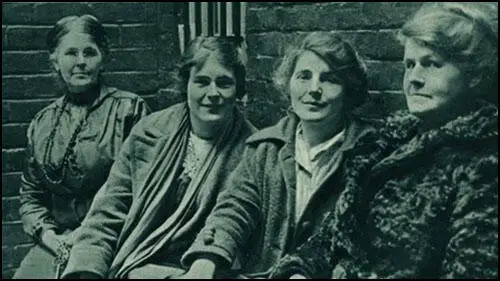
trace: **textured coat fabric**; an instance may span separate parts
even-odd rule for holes
[[[498,107],[484,104],[479,110],[458,118],[439,128],[414,136],[390,155],[382,159],[377,147],[393,142],[409,131],[401,125],[402,118],[393,116],[387,127],[392,133],[379,140],[373,150],[358,154],[349,161],[350,171],[346,176],[346,186],[333,210],[325,220],[319,233],[311,238],[294,253],[283,258],[275,268],[271,277],[282,278],[297,272],[310,277],[343,278],[498,278]],[[372,168],[366,169],[369,162],[377,162]]]
[[[167,179],[179,175],[175,170],[163,170],[164,162],[170,161],[169,152],[172,143],[179,143],[177,131],[189,120],[187,103],[183,102],[143,118],[133,129],[111,171],[108,180],[96,196],[88,215],[84,221],[75,242],[63,277],[84,271],[94,273],[102,277],[117,278],[126,278],[129,271],[143,264],[136,264],[136,257],[147,263],[151,257],[159,251],[165,255],[162,260],[175,264],[181,262],[174,257],[185,251],[203,225],[206,218],[214,206],[217,195],[230,173],[241,159],[245,139],[255,131],[254,127],[236,110],[236,120],[224,142],[216,148],[216,169],[209,171],[201,184],[201,190],[192,197],[183,199],[179,207],[173,210],[164,204],[150,203],[173,194],[175,186],[166,186]],[[180,214],[177,210],[187,203],[186,200],[195,204]],[[187,221],[179,228],[171,228],[177,220]],[[184,149],[176,158],[183,158]],[[166,236],[170,237],[167,242],[163,240]],[[124,269],[125,264],[131,265]],[[159,200],[165,203],[169,200]]]
[[[53,228],[59,234],[67,234],[79,226],[90,206],[94,195],[104,182],[111,166],[121,147],[132,127],[141,118],[149,113],[149,109],[142,98],[135,94],[110,87],[102,86],[96,100],[90,105],[86,120],[78,136],[74,151],[74,160],[61,184],[52,184],[44,178],[42,171],[48,138],[60,113],[64,97],[60,98],[36,114],[28,129],[28,142],[25,167],[20,190],[21,203],[20,212],[25,232],[38,242],[42,231]],[[52,152],[49,156],[50,163],[60,165],[71,135],[78,122],[86,113],[84,106],[69,102],[65,108],[55,135]],[[16,273],[15,278],[51,278],[55,275],[46,276],[43,272],[49,269],[53,270],[52,261],[46,257],[52,255],[49,250],[36,246],[25,258]]]
[[[304,242],[317,228],[327,210],[335,201],[340,190],[337,178],[344,172],[342,167],[330,173],[312,197],[299,220],[295,224],[295,184],[296,180],[294,151],[295,133],[299,118],[291,112],[276,125],[259,131],[248,139],[242,162],[231,175],[229,186],[220,194],[217,204],[195,242],[185,254],[181,262],[188,267],[199,255],[208,254],[217,256],[222,269],[231,268],[248,277],[260,277],[267,276],[271,267],[290,250]],[[347,154],[358,139],[372,132],[369,123],[361,120],[352,121],[346,132],[346,137],[340,149]]]

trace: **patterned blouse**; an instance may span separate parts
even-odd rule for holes
[[[142,117],[148,114],[150,110],[143,99],[135,94],[108,87],[102,86],[98,97],[89,106],[72,102],[66,95],[60,98],[36,114],[28,129],[28,146],[26,150],[26,161],[20,190],[21,202],[20,212],[25,232],[37,240],[43,230],[53,229],[58,233],[77,228],[87,212],[95,194],[107,178],[109,170],[131,128]]]

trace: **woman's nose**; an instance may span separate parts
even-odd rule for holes
[[[417,86],[423,86],[423,85],[425,81],[425,69],[419,65],[418,64],[412,69],[407,71],[410,71],[409,78],[409,82],[414,85]]]
[[[215,83],[211,83],[208,90],[208,95],[211,96],[219,96],[219,90],[216,84]]]
[[[85,65],[86,63],[86,59],[84,55],[83,54],[79,54],[77,57],[77,62],[76,60],[77,65]]]

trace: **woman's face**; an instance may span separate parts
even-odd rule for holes
[[[468,91],[469,82],[457,64],[445,59],[437,53],[431,49],[418,43],[412,39],[408,39],[405,44],[404,59],[405,70],[404,77],[404,91],[408,107],[411,112],[417,115],[425,115],[434,114],[441,115],[454,107],[462,107],[462,104],[467,103],[470,97],[465,95]]]
[[[207,124],[224,120],[230,117],[233,113],[236,97],[236,81],[234,71],[220,64],[214,55],[210,55],[201,68],[191,67],[187,88],[187,96],[191,117],[203,124]]]
[[[292,107],[294,111],[302,121],[317,122],[327,120],[331,117],[336,115],[343,110],[343,100],[344,88],[339,79],[333,72],[326,62],[314,53],[310,51],[306,51],[298,57],[296,64],[289,83]]]
[[[56,55],[53,61],[53,64],[55,68],[60,74],[71,92],[79,93],[87,90],[98,82],[99,74],[103,66],[103,55],[98,46],[93,41],[90,36],[90,35],[78,32],[69,32],[61,38],[58,46],[55,51]]]

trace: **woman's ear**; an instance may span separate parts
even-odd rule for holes
[[[59,72],[60,68],[58,64],[57,57],[56,58],[56,53],[54,52],[49,55],[49,60],[52,67],[56,72]]]

